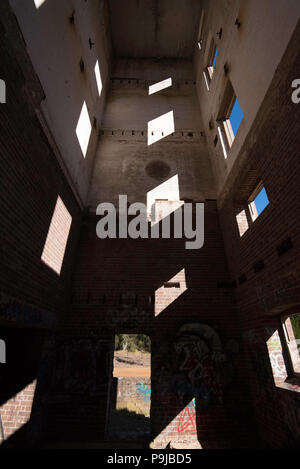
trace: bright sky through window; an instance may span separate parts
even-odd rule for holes
[[[42,255],[41,260],[59,275],[60,274],[70,230],[72,221],[72,217],[65,206],[61,198],[58,196],[56,204],[48,232]]]
[[[99,63],[98,59],[97,61],[94,69],[97,85],[99,97],[101,95],[102,89],[102,82],[100,70]]]
[[[148,146],[154,143],[171,134],[175,131],[174,116],[173,111],[169,111],[171,112],[166,113],[148,122]]]
[[[172,78],[169,78],[162,81],[149,86],[149,95],[151,95],[157,92],[172,86]]]
[[[92,129],[90,120],[86,104],[84,101],[79,118],[76,129],[76,133],[82,152],[85,158],[86,154],[89,142],[91,131]]]
[[[215,67],[215,65],[218,52],[218,47],[216,47],[216,48],[213,60],[213,64],[212,65],[214,69]]]
[[[257,214],[258,216],[264,210],[269,203],[265,188],[262,188],[262,189],[259,193],[254,200],[255,206],[256,206]]]
[[[234,135],[235,137],[244,116],[242,110],[238,101],[237,98],[236,99],[229,118]]]

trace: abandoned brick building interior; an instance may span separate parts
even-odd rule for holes
[[[0,71],[0,180],[1,202],[0,246],[0,442],[2,448],[108,447],[193,448],[300,448],[300,132],[299,120],[300,102],[300,0],[1,0],[0,5],[1,62]],[[117,334],[145,334],[151,340],[151,376],[132,389],[133,400],[136,389],[150,404],[151,432],[144,438],[114,440],[109,435],[110,409],[116,404],[113,390],[126,382],[113,376],[114,343]],[[118,211],[119,195],[127,195],[128,204],[139,203],[160,208],[159,228],[165,218],[172,224],[180,206],[204,204],[204,245],[199,249],[187,249],[183,237],[137,238],[119,236],[100,239],[96,233],[99,203],[112,203]]]

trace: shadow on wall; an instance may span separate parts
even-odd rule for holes
[[[205,215],[206,237],[203,249],[190,251],[185,249],[185,240],[179,239],[115,240],[109,239],[101,240],[102,248],[99,252],[99,240],[95,240],[95,218],[86,220],[79,257],[78,271],[75,275],[72,315],[78,321],[79,327],[122,333],[146,333],[150,336],[152,347],[151,374],[152,380],[151,413],[152,438],[154,447],[166,447],[171,440],[173,445],[180,442],[190,443],[200,441],[202,447],[238,447],[251,445],[253,431],[247,396],[240,392],[239,371],[243,365],[236,334],[232,332],[234,319],[232,293],[226,283],[227,275],[221,240],[218,236],[218,219],[215,204],[208,202]],[[84,284],[90,286],[86,294],[80,293],[76,286]],[[93,269],[87,269],[91,260],[96,258],[98,263],[93,263]],[[223,280],[224,287],[216,285]]]
[[[143,414],[138,413],[127,409],[114,409],[110,414],[110,425],[108,438],[112,440],[142,440],[146,442],[151,440],[150,439],[151,434],[150,429],[150,417],[147,417]]]
[[[99,241],[95,236],[95,218],[83,234],[82,244],[89,243],[88,257],[79,258],[80,267],[75,277],[74,292],[85,274],[85,282],[92,290],[89,294],[73,297],[72,318],[76,317],[78,326],[77,337],[50,335],[45,342],[42,355],[43,336],[39,331],[7,329],[1,338],[7,343],[7,364],[1,365],[1,405],[6,403],[36,379],[37,383],[31,417],[26,426],[7,439],[3,446],[33,446],[49,440],[98,441],[104,438],[108,419],[107,399],[111,392],[113,338],[116,331],[149,334],[152,346],[151,371],[151,412],[152,446],[157,448],[184,443],[188,445],[198,441],[203,448],[224,448],[257,447],[248,396],[242,391],[239,377],[245,365],[243,352],[232,330],[234,321],[232,296],[225,283],[217,285],[218,280],[227,278],[221,249],[215,234],[216,212],[207,210],[206,218],[207,234],[204,248],[197,251],[187,251],[181,239],[117,240],[102,240],[101,257],[92,265],[89,258],[95,258],[94,250],[99,252]],[[299,402],[290,394],[279,395],[274,380],[267,343],[277,329],[271,323],[266,334],[263,329],[248,333],[245,338],[253,373],[254,403],[262,429],[269,418],[275,419],[277,431],[280,436],[279,447],[296,447],[299,442]],[[117,411],[124,421],[133,416],[138,424],[146,422],[139,416]],[[123,288],[123,294],[116,290],[117,278]],[[139,279],[139,283],[132,289],[132,279]],[[94,269],[83,269],[85,262]],[[184,270],[184,276],[175,277]],[[9,421],[15,421],[12,413]]]
[[[29,422],[32,416],[32,407],[35,393],[41,355],[45,337],[44,331],[25,328],[22,329],[1,327],[1,335],[5,341],[7,348],[7,358],[6,363],[0,365],[0,435],[1,447],[21,447],[26,446],[30,443],[28,437]]]

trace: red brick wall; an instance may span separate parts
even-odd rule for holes
[[[219,334],[231,368],[225,388],[225,404],[215,404],[207,409],[198,409],[194,414],[194,423],[205,447],[215,446],[228,447],[235,440],[236,445],[249,444],[241,441],[245,435],[246,422],[252,425],[247,400],[247,390],[241,387],[243,368],[239,365],[243,353],[239,339],[239,325],[236,317],[232,286],[229,281],[217,212],[216,203],[207,201],[205,205],[205,246],[199,250],[185,250],[185,240],[176,239],[116,240],[99,240],[96,235],[97,217],[86,218],[82,229],[78,260],[75,272],[72,293],[72,302],[63,333],[80,337],[97,335],[112,337],[114,333],[144,333],[150,335],[152,354],[152,384],[151,423],[154,437],[161,434],[183,409],[177,401],[172,388],[174,350],[173,345],[178,329],[185,323],[204,323],[209,325]],[[156,291],[161,290],[163,285],[174,278],[182,284],[184,275],[175,276],[184,269],[186,284],[183,288],[166,288],[167,294],[155,296]],[[167,438],[189,439],[190,435],[178,435],[178,428],[173,427],[173,432],[163,434],[163,441],[167,444]],[[58,427],[60,417],[56,415]]]
[[[299,393],[290,390],[282,391],[275,386],[267,342],[280,326],[280,315],[292,307],[300,304],[300,233],[299,226],[300,212],[299,195],[300,163],[298,158],[300,143],[299,123],[300,107],[291,102],[291,83],[300,73],[299,39],[300,31],[298,26],[282,62],[278,68],[272,83],[242,150],[241,163],[233,168],[228,183],[219,200],[221,220],[229,266],[231,279],[237,281],[236,297],[239,315],[248,351],[248,360],[245,364],[245,369],[249,370],[249,386],[252,390],[252,398],[255,406],[257,423],[262,438],[270,447],[295,446],[300,445],[300,410]],[[270,202],[266,208],[241,238],[235,217],[240,208],[241,202],[246,202],[257,180],[262,180]],[[293,248],[279,256],[276,248],[289,236],[292,240]],[[255,273],[254,264],[264,260],[264,268]],[[238,279],[244,276],[240,284]]]
[[[0,12],[1,20],[0,26],[1,34],[1,79],[6,81],[7,102],[0,107],[0,190],[1,196],[0,253],[1,260],[0,267],[0,292],[20,301],[24,307],[30,305],[55,313],[62,312],[69,298],[70,275],[75,255],[75,251],[80,225],[80,210],[36,117],[35,110],[39,108],[43,93],[29,61],[16,20],[6,2],[1,2]],[[72,217],[72,224],[62,269],[60,276],[40,260],[58,195],[60,196]],[[1,297],[1,304],[6,302]]]
[[[21,335],[25,341],[23,349],[19,339],[14,339],[17,330],[14,326],[41,327],[51,327],[60,320],[69,300],[71,273],[75,256],[81,220],[81,212],[35,114],[35,109],[39,110],[40,104],[43,94],[26,52],[26,48],[14,17],[11,12],[7,1],[2,1],[0,7],[0,28],[1,42],[0,46],[1,66],[0,76],[6,83],[6,104],[0,104],[0,200],[0,339],[5,339],[4,325],[11,326],[10,340],[7,344],[7,363],[0,365],[0,410],[5,438],[9,440],[12,434],[16,435],[16,430],[24,426],[30,415],[34,391],[34,383],[38,375],[38,364],[41,354],[42,346],[36,349],[26,327]],[[63,264],[60,276],[40,260],[58,195],[59,195],[72,217],[72,224]],[[28,359],[35,362],[35,368],[24,374],[26,363],[22,363],[22,357],[31,351],[34,355]],[[19,353],[18,360],[12,360],[15,352]]]
[[[10,399],[0,408],[0,412],[2,423],[3,434],[1,435],[3,439],[7,439],[23,426],[23,425],[29,421],[31,414],[33,400],[35,389],[36,383],[35,381],[28,385],[21,391]]]

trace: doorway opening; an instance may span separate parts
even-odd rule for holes
[[[113,378],[110,402],[110,409],[108,431],[108,438],[111,440],[125,440],[146,441],[150,439],[151,435],[150,415],[151,399],[151,342],[149,336],[142,334],[115,334],[115,340],[113,366]]]

